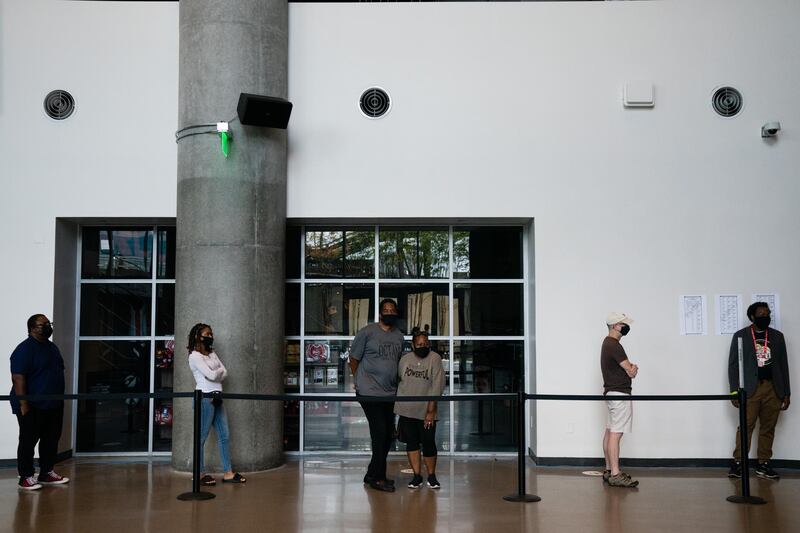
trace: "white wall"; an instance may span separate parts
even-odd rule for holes
[[[58,324],[59,317],[53,317],[54,238],[56,217],[140,217],[175,216],[176,151],[174,137],[177,121],[177,4],[159,3],[144,5],[131,2],[68,2],[53,0],[1,0],[0,7],[0,181],[3,190],[0,199],[0,248],[3,257],[0,263],[3,303],[0,307],[0,358],[5,362],[15,346],[26,337],[25,319],[36,312],[46,313]],[[61,123],[50,119],[43,113],[43,97],[53,89],[68,89],[77,101],[74,115]],[[5,401],[0,406],[0,458],[16,457],[17,423]],[[0,393],[7,394],[11,385],[7,362],[0,372]]]
[[[533,217],[535,221],[537,388],[542,393],[598,393],[601,389],[599,354],[607,311],[621,309],[638,319],[624,344],[641,369],[634,391],[652,394],[726,394],[727,338],[713,335],[697,338],[679,337],[678,295],[729,292],[778,291],[781,297],[782,327],[788,336],[794,382],[799,384],[800,298],[797,200],[800,194],[796,171],[800,167],[799,40],[796,28],[800,7],[796,2],[686,2],[397,4],[293,5],[290,14],[290,96],[295,106],[290,129],[289,215],[294,217],[349,216]],[[728,403],[637,404],[634,433],[624,439],[623,454],[632,457],[728,457],[732,449],[737,413]],[[599,456],[605,409],[598,403],[539,403],[538,454],[542,456]],[[374,83],[390,91],[395,105],[383,120],[362,119],[355,107],[360,92]],[[710,93],[720,84],[733,84],[743,92],[746,107],[736,119],[720,119],[710,109]],[[775,447],[776,458],[799,459],[800,418],[793,409],[780,420]],[[620,90],[626,80],[653,80],[657,103],[653,110],[624,110]],[[760,139],[760,125],[778,119],[784,128],[777,143],[767,144]]]
[[[606,312],[621,309],[638,319],[624,345],[642,370],[634,389],[640,393],[725,393],[727,337],[679,337],[676,300],[680,293],[779,291],[791,358],[800,337],[800,283],[795,278],[800,252],[794,242],[800,223],[793,210],[800,188],[794,174],[800,163],[798,95],[800,40],[793,28],[800,4],[774,0],[762,2],[686,2],[391,4],[291,4],[290,9],[290,98],[295,105],[290,127],[289,217],[518,217],[535,219],[537,385],[539,392],[598,393],[600,386],[598,355]],[[22,322],[31,313],[52,310],[55,217],[174,217],[177,108],[177,4],[0,0],[0,168],[4,298],[9,304],[0,307],[0,353],[8,354],[24,336]],[[630,457],[726,457],[731,452],[736,412],[726,404],[637,404],[634,434],[625,438],[623,454]],[[542,456],[598,456],[604,409],[590,403],[539,404],[538,454]],[[708,107],[712,89],[726,82],[744,93],[745,111],[733,120],[718,119]],[[359,93],[374,84],[385,87],[395,100],[391,113],[383,120],[365,120],[356,109]],[[75,116],[62,124],[51,121],[40,112],[44,95],[53,88],[70,89],[79,104]],[[645,78],[656,84],[655,110],[624,110],[621,105],[622,83]],[[793,408],[780,420],[775,449],[777,459],[799,459],[800,421]],[[14,457],[16,425],[5,406],[0,410],[0,457]],[[761,123],[780,119],[784,128],[777,143],[765,144],[758,135]],[[0,391],[10,388],[10,378],[0,371]],[[793,381],[800,384],[800,363],[792,362]]]

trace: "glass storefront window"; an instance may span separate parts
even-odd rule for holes
[[[510,393],[519,392],[523,378],[524,341],[476,341],[458,340],[453,343],[452,373],[455,393],[470,394],[495,393]],[[459,402],[454,409],[455,437],[456,449],[460,451],[512,451],[515,446],[514,422],[515,410],[515,403],[507,400]]]
[[[522,239],[523,235],[521,227],[458,227],[453,230],[453,278],[492,279],[521,279],[523,275],[523,252]]]
[[[380,255],[380,278],[446,278],[449,274],[449,239],[447,230],[425,230],[381,229],[379,249]]]
[[[413,328],[428,331],[430,335],[436,336],[449,335],[449,288],[447,284],[438,283],[416,284],[383,284],[379,286],[379,300],[390,298],[396,302],[400,316],[398,327],[403,333],[410,334]]]
[[[328,393],[355,392],[350,371],[347,363],[350,341],[324,340],[306,340],[304,346],[305,374],[304,378],[305,392],[312,393]]]
[[[175,279],[175,273],[176,236],[176,229],[172,227],[158,229],[158,251],[157,255],[158,259],[157,275],[158,279]]]
[[[174,375],[175,341],[170,339],[165,341],[155,341],[154,392],[171,392],[173,388]],[[155,399],[152,441],[152,450],[167,452],[171,451],[173,417],[173,399]]]
[[[117,452],[148,451],[148,400],[135,398],[122,400],[86,400],[78,402],[78,421],[76,439],[76,452]],[[148,392],[150,387],[150,341],[80,341],[79,353],[78,391],[88,393],[137,393]]]
[[[150,323],[151,319],[152,291],[152,284],[110,283],[95,283],[81,285],[81,291],[80,336],[149,336],[151,331]]]
[[[285,335],[290,336],[300,335],[300,312],[301,308],[300,295],[301,285],[298,283],[287,283],[285,287]]]
[[[323,284],[305,284],[305,335],[354,335],[360,329],[369,323],[374,321],[374,286],[366,284],[349,284],[327,283]]]
[[[289,340],[285,343],[284,388],[285,393],[300,393],[300,380],[302,379],[300,359],[300,340]],[[284,401],[284,451],[295,451],[299,450],[300,407],[300,401]]]
[[[523,283],[490,283],[476,284],[455,284],[453,290],[453,299],[454,331],[457,336],[523,336]]]
[[[174,335],[174,319],[175,297],[175,285],[171,283],[158,283],[156,291],[156,335],[163,336]]]
[[[78,392],[98,393],[172,391],[175,344],[174,339],[175,275],[175,227],[151,227],[84,227],[82,231],[80,297],[78,368]],[[76,428],[76,453],[170,452],[172,442],[172,399],[128,399],[79,401]]]
[[[374,231],[352,230],[310,230],[306,232],[305,245],[305,277],[310,278],[371,278],[374,274]]]
[[[86,279],[123,278],[127,279],[151,277],[153,253],[153,233],[152,229],[128,228],[107,228],[85,227],[82,234],[81,278]]]
[[[368,228],[329,227],[294,228],[286,231],[300,248],[287,248],[287,286],[286,319],[287,351],[303,365],[287,360],[284,377],[286,390],[309,393],[350,395],[354,393],[346,356],[354,335],[365,325],[375,322],[378,302],[386,298],[396,301],[400,317],[398,328],[405,334],[404,351],[411,350],[411,333],[414,327],[430,332],[432,348],[442,356],[448,382],[446,393],[504,392],[518,390],[524,372],[525,276],[523,271],[524,231],[521,226],[380,227]],[[319,400],[298,404],[287,402],[284,413],[286,449],[325,451],[368,451],[369,429],[361,407],[355,402],[338,403]],[[440,402],[437,441],[442,451],[514,451],[512,402],[485,401],[457,403]],[[295,431],[298,414],[303,426],[303,442]],[[352,283],[327,282],[321,279],[352,278]]]

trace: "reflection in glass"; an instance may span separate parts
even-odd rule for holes
[[[81,341],[79,352],[78,393],[140,393],[149,391],[150,373],[150,341]],[[78,452],[119,452],[146,451],[148,447],[148,419],[149,403],[147,399],[133,399],[120,400],[83,400],[78,402],[78,419],[76,440]]]
[[[300,341],[286,341],[285,348],[284,381],[284,389],[285,393],[300,393],[301,370],[300,365]],[[284,401],[284,451],[299,451],[299,417],[300,401]]]
[[[143,336],[150,335],[151,305],[152,284],[81,284],[81,295],[80,335],[87,336]]]
[[[286,271],[285,275],[286,279],[299,279],[301,276],[301,238],[302,228],[299,226],[286,226],[286,261],[285,265]]]
[[[305,274],[307,278],[370,278],[374,277],[374,231],[352,230],[339,230],[333,231],[320,230],[316,231],[307,231],[305,243],[306,251]]]
[[[460,284],[454,285],[454,299],[453,303],[454,325],[454,331],[457,336],[482,335],[523,336],[523,283],[511,283],[475,284]]]
[[[300,335],[300,289],[301,287],[299,283],[287,283],[285,287],[285,335],[290,336],[296,336]]]
[[[366,418],[360,405],[356,402],[305,401],[304,406],[304,436],[305,442],[304,449],[311,451],[370,451],[370,434]]]
[[[157,277],[160,279],[175,279],[175,273],[176,239],[176,231],[175,227],[158,227],[158,248]]]
[[[379,288],[380,300],[390,298],[396,302],[400,316],[398,328],[407,334],[411,334],[412,329],[416,327],[427,331],[433,336],[449,335],[449,289],[447,284],[418,284],[381,284]]]
[[[381,229],[380,234],[379,252],[380,256],[380,278],[447,278],[449,271],[449,239],[447,230],[423,230]]]
[[[472,341],[456,340],[453,345],[454,355],[453,359],[454,387],[456,393],[474,394],[479,393],[506,393],[519,391],[520,383],[523,375],[524,341],[492,340]]]
[[[454,375],[454,393],[472,394],[491,393],[513,393],[519,391],[523,380],[524,342],[520,341],[454,341],[452,371]],[[514,449],[516,437],[514,423],[516,412],[516,403],[508,400],[459,402],[454,409],[455,416],[456,450],[463,451],[510,451]]]
[[[161,341],[155,342],[154,392],[169,392],[173,390],[175,346],[175,340]],[[154,416],[152,442],[153,451],[162,451],[167,452],[171,451],[172,441],[173,409],[172,399],[154,399]]]
[[[523,233],[521,227],[474,227],[470,228],[454,228],[453,235],[453,250],[454,278],[495,279],[521,279],[523,263],[522,256],[522,237]]]
[[[349,340],[306,340],[303,354],[305,362],[304,391],[311,393],[330,393],[355,392],[350,372],[347,364],[350,342]]]
[[[159,283],[156,287],[156,335],[161,336],[174,335],[174,319],[175,297],[175,285],[172,283]]]
[[[374,321],[374,290],[373,285],[365,284],[306,284],[305,289],[305,334],[312,335],[353,335],[364,326]]]
[[[151,278],[153,243],[153,231],[146,229],[124,228],[108,228],[84,227],[82,241],[82,267],[81,278],[86,279],[109,278]]]
[[[454,426],[454,450],[465,452],[507,452],[516,451],[516,431],[514,423],[517,408],[516,402],[505,400],[481,401],[453,402]]]

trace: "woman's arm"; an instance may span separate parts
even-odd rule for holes
[[[220,381],[220,377],[225,370],[222,366],[218,369],[214,370],[209,367],[205,357],[202,355],[195,355],[193,354],[189,356],[190,369],[197,370],[207,379],[214,382]]]

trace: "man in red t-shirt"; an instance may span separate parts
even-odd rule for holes
[[[628,333],[633,320],[622,312],[612,312],[607,318],[608,335],[603,342],[601,350],[601,367],[604,383],[604,396],[630,396],[632,389],[632,380],[637,375],[638,367],[629,361],[624,349],[619,340]],[[632,402],[628,400],[610,400],[606,401],[608,412],[607,422],[603,440],[603,447],[606,464],[603,479],[612,486],[625,487],[636,487],[640,483],[619,469],[620,442],[624,433],[630,433],[632,426]]]

